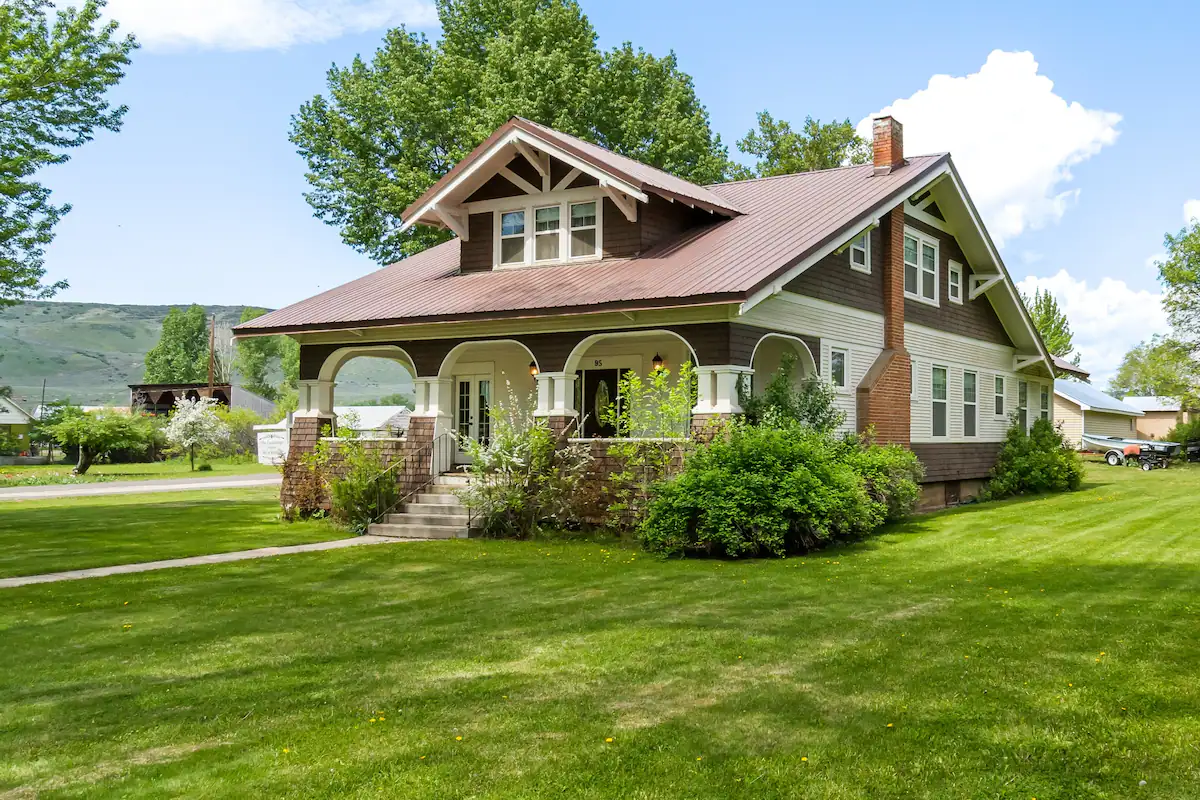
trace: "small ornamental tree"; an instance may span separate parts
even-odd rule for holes
[[[104,409],[96,412],[88,413],[76,406],[66,406],[55,411],[55,420],[40,427],[44,432],[55,439],[62,447],[78,447],[78,462],[72,473],[79,475],[85,474],[97,458],[112,451],[147,447],[155,437],[151,420],[112,409]]]
[[[203,447],[217,445],[229,437],[229,429],[218,415],[214,408],[218,403],[215,399],[202,397],[197,399],[178,399],[165,431],[167,439],[176,448],[189,454],[191,471],[195,469],[195,451],[197,446]]]

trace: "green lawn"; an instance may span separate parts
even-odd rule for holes
[[[1200,782],[1200,471],[1177,469],[1150,473],[1092,466],[1087,488],[1079,494],[961,509],[919,519],[863,545],[787,561],[663,562],[611,544],[460,541],[380,546],[7,590],[0,611],[0,797],[50,797],[777,798],[1196,798]]]
[[[323,522],[285,523],[279,520],[278,489],[271,487],[222,490],[215,489],[187,492],[0,502],[0,577],[27,575],[326,540],[349,535]]]
[[[192,472],[187,459],[173,459],[165,461],[131,464],[97,464],[92,466],[84,476],[71,475],[72,464],[0,466],[0,487],[95,482],[121,480],[141,480],[198,477],[211,477],[263,473],[278,473],[277,467],[256,463],[232,462],[222,459],[207,461],[212,467],[212,471]]]

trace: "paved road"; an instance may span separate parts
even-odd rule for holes
[[[0,488],[0,501],[11,500],[22,500],[111,495],[254,487],[280,485],[281,475],[269,473],[257,473],[237,476],[197,477],[133,481],[117,481],[80,484],[36,486]]]
[[[196,565],[212,564],[342,548],[356,546],[382,544],[414,540],[366,535],[345,539],[289,546],[271,547],[175,559],[112,566],[0,579],[0,589],[36,584],[140,572]]]

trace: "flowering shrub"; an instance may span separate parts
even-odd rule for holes
[[[1064,438],[1061,431],[1048,420],[1036,419],[1028,435],[1017,421],[1010,426],[998,460],[990,475],[990,480],[983,494],[984,499],[992,500],[1017,495],[1078,490],[1082,484],[1083,466],[1080,456]]]
[[[544,420],[535,418],[531,412],[532,401],[520,402],[510,394],[507,401],[498,402],[489,409],[490,435],[485,442],[463,439],[461,445],[470,457],[471,484],[458,492],[464,503],[478,515],[483,533],[495,537],[525,538],[536,532],[542,523],[552,520],[555,527],[572,527],[581,523],[584,512],[580,502],[586,494],[580,491],[591,457],[588,446],[579,444],[562,447]]]

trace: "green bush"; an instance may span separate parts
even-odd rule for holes
[[[744,417],[749,423],[777,425],[789,422],[795,422],[822,432],[833,433],[845,420],[845,414],[834,405],[834,390],[829,384],[816,377],[805,378],[797,387],[792,377],[796,369],[797,357],[792,353],[785,353],[782,358],[781,365],[760,394],[754,394],[749,391],[744,380],[738,383],[739,402],[743,409]]]
[[[197,466],[196,471],[201,472],[209,472],[213,471],[213,466],[208,463],[202,463]]]
[[[1200,439],[1200,417],[1187,422],[1179,423],[1170,430],[1165,438],[1167,441],[1185,444],[1189,441]]]
[[[356,533],[363,534],[380,515],[393,506],[399,497],[394,474],[385,474],[388,466],[378,450],[365,446],[364,441],[356,438],[345,438],[338,443],[342,467],[338,475],[329,481],[331,516],[335,523]]]
[[[1083,479],[1083,463],[1078,453],[1064,438],[1061,432],[1048,420],[1037,418],[1028,434],[1015,420],[1009,429],[999,457],[983,495],[984,499],[991,500],[1018,495],[1079,490]]]
[[[830,543],[858,538],[875,530],[887,520],[908,514],[916,500],[921,469],[914,455],[898,447],[881,447],[855,437],[842,439],[791,420],[778,425],[733,422],[724,435],[692,451],[677,479],[657,483],[640,538],[649,551],[669,556],[688,555],[743,557],[807,552]]]

